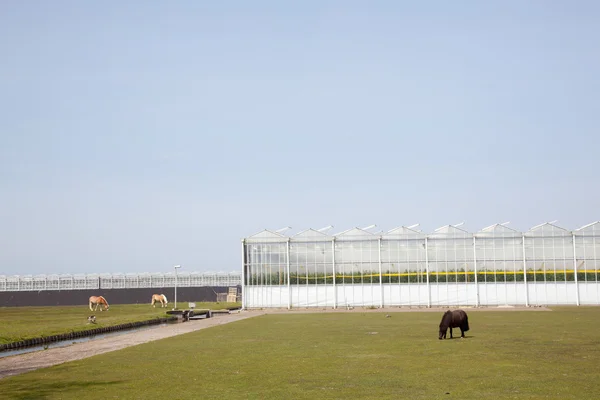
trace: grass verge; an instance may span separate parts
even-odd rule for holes
[[[166,311],[172,308],[171,302],[168,308],[152,307],[148,304],[111,305],[109,311],[90,311],[87,306],[24,307],[0,307],[0,344],[15,342],[35,338],[82,331],[128,323],[167,317]],[[196,302],[196,309],[209,309],[216,310],[240,305],[236,303],[208,303]],[[96,324],[88,323],[87,318],[91,315],[96,315]],[[187,303],[178,303],[179,308],[187,307]]]
[[[378,312],[266,315],[141,345],[0,380],[0,393],[8,399],[41,399],[135,399],[139,398],[216,399],[485,399],[600,399],[600,343],[597,334],[600,323],[600,307],[556,308],[554,312],[494,312],[479,311],[469,313],[471,329],[467,339],[437,340],[437,328],[441,315],[427,312],[393,313],[390,318]]]

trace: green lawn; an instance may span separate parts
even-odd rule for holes
[[[438,325],[442,314],[428,312],[392,313],[390,318],[379,312],[334,313],[266,315],[137,346],[54,367],[0,380],[0,397],[13,399],[369,399],[600,399],[600,307],[557,308],[552,312],[522,312],[469,311],[470,329],[466,339],[438,340]]]
[[[170,302],[167,308],[153,307],[148,304],[122,305],[111,305],[108,311],[90,311],[87,305],[75,306],[35,307],[0,307],[0,344],[40,337],[80,331],[103,327],[167,317],[166,311],[174,307]],[[196,302],[196,309],[222,309],[241,305],[234,303],[206,303]],[[97,323],[93,324],[88,323],[87,317],[95,314]],[[180,309],[187,307],[188,303],[177,302]]]

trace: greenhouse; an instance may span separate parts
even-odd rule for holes
[[[57,290],[68,290],[138,288],[157,288],[174,287],[176,282],[178,287],[229,286],[237,286],[241,284],[241,272],[185,272],[176,274],[172,272],[166,273],[115,274],[47,275],[16,275],[10,276],[0,275],[0,292],[7,291],[34,291]]]
[[[279,307],[333,307],[442,306],[563,305],[600,304],[600,283],[597,278],[600,267],[600,221],[572,231],[548,222],[522,232],[508,228],[507,223],[491,225],[473,234],[461,229],[461,224],[443,226],[430,233],[421,232],[416,226],[400,227],[387,232],[371,233],[368,228],[354,228],[332,235],[326,233],[327,229],[308,229],[291,236],[275,231],[265,230],[242,240],[243,271],[242,275],[243,307],[248,308]]]

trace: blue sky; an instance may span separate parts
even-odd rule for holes
[[[384,230],[420,222],[423,231],[463,221],[470,232],[497,222],[509,221],[519,231],[552,219],[570,230],[600,219],[598,166],[600,99],[600,5],[596,2],[531,1],[377,2],[330,1],[180,2],[130,1],[117,3],[4,1],[0,7],[0,274],[169,272],[176,263],[191,271],[240,271],[240,239],[265,229],[294,228],[289,233],[334,224],[332,232],[373,224]]]

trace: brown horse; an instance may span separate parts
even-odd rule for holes
[[[161,307],[167,307],[168,302],[167,297],[163,294],[153,294],[152,297],[151,304],[154,308],[155,307],[155,303],[159,302],[161,303]]]
[[[439,339],[446,339],[447,330],[450,328],[450,338],[453,339],[452,328],[460,328],[461,332],[461,338],[465,337],[464,331],[465,332],[469,330],[468,315],[462,310],[457,310],[453,311],[446,311],[443,316],[439,326]]]
[[[102,296],[91,296],[89,299],[89,307],[91,311],[98,310],[99,306],[100,307],[100,311],[104,311],[102,309],[103,306],[105,311],[109,309],[109,305],[105,298]]]

